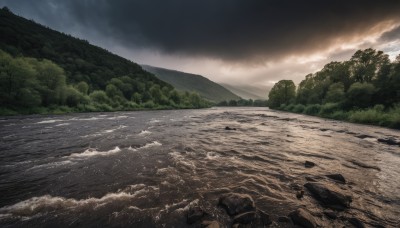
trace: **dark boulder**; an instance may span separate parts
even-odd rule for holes
[[[378,142],[383,143],[390,145],[395,145],[400,146],[400,142],[397,141],[391,138],[380,138],[379,137]]]
[[[327,177],[338,182],[345,184],[346,182],[345,178],[340,174],[330,174],[326,175]]]
[[[190,208],[187,214],[187,222],[188,224],[192,224],[200,220],[204,217],[205,213],[200,207],[194,207]]]
[[[307,168],[311,168],[315,166],[315,163],[310,161],[305,161],[305,167]]]
[[[279,218],[278,216],[278,222],[285,223],[290,223],[291,221],[292,220],[288,217],[284,216],[280,216]]]
[[[334,187],[329,187],[323,184],[319,183],[317,183],[309,182],[304,185],[312,194],[322,205],[333,209],[342,210],[348,207],[352,201],[350,196],[346,195],[343,193],[338,189]]]
[[[255,205],[253,200],[250,195],[244,194],[232,193],[229,193],[222,195],[219,200],[219,205],[220,205],[225,208],[228,214],[232,216],[247,212],[254,211],[256,210]]]
[[[304,196],[304,190],[300,190],[302,191],[298,191],[296,192],[296,196],[299,200],[300,199]]]
[[[327,217],[330,219],[337,219],[337,214],[333,211],[324,211],[324,213],[326,216]]]
[[[352,217],[354,218],[349,218],[348,220],[354,227],[359,228],[365,228],[365,225],[357,218]]]
[[[269,214],[268,214],[261,210],[257,210],[257,214],[260,224],[262,227],[265,226],[272,224],[272,222],[270,218]]]
[[[300,208],[290,213],[289,216],[292,220],[294,224],[307,228],[313,228],[317,227],[317,224],[313,216],[307,211],[304,209]]]
[[[251,212],[247,212],[240,214],[236,215],[233,219],[233,222],[236,223],[244,224],[248,224],[252,222],[257,219],[257,215],[255,211],[249,211]]]

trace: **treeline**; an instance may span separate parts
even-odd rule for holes
[[[349,61],[339,62],[332,62],[324,66],[324,68],[316,73],[307,75],[305,79],[296,87],[292,80],[282,80],[275,84],[269,94],[269,108],[276,109],[354,122],[378,125],[395,128],[400,128],[400,54],[392,63],[387,54],[370,48],[365,50],[360,50],[355,53]]]
[[[66,74],[63,68],[49,60],[23,57],[13,57],[0,49],[0,114],[7,115],[20,113],[24,114],[35,113],[58,113],[82,111],[103,111],[126,110],[154,109],[177,108],[197,108],[208,107],[210,104],[195,93],[182,93],[177,91],[168,85],[162,86],[151,81],[139,78],[132,78],[127,76],[115,77],[105,82],[106,85],[104,90],[99,89],[84,81],[76,83],[68,83]]]
[[[256,99],[258,100],[247,99],[249,100],[243,99],[238,99],[240,100],[236,100],[222,101],[217,104],[217,106],[228,107],[246,107],[244,106],[251,107],[267,107],[267,102],[266,100],[262,100]]]

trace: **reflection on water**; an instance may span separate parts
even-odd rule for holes
[[[228,226],[232,220],[218,205],[218,198],[225,192],[247,193],[253,198],[258,208],[270,214],[273,223],[270,227],[285,227],[291,224],[280,222],[279,217],[286,216],[296,208],[305,207],[326,226],[342,226],[348,224],[341,218],[356,217],[366,225],[395,227],[399,224],[400,212],[400,147],[379,142],[377,138],[392,138],[399,140],[400,132],[383,128],[357,125],[293,114],[277,112],[262,108],[217,108],[204,110],[190,110],[81,114],[59,116],[2,118],[0,122],[0,225],[4,227],[85,226],[186,227],[186,211],[193,205],[201,205],[212,218]],[[338,213],[338,219],[331,220],[322,214],[327,211],[307,191],[301,199],[296,198],[296,190],[310,180],[336,187],[351,194],[353,201],[350,208]],[[339,173],[346,178],[346,184],[337,184],[324,175]],[[316,163],[314,168],[304,168],[305,160]],[[226,125],[237,130],[225,130]]]

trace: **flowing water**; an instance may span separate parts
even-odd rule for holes
[[[217,206],[220,195],[227,192],[245,193],[251,195],[257,207],[270,214],[273,223],[270,227],[286,227],[291,225],[277,221],[278,217],[287,215],[296,208],[305,207],[326,226],[346,226],[345,220],[330,220],[323,215],[325,209],[306,191],[303,199],[297,199],[294,186],[301,186],[309,180],[338,185],[327,179],[325,174],[340,173],[346,178],[348,184],[337,186],[352,195],[353,201],[350,208],[337,214],[341,217],[355,217],[368,226],[398,227],[400,215],[400,147],[378,142],[377,138],[400,138],[400,131],[347,123],[294,114],[272,111],[265,108],[212,108],[214,109],[75,114],[55,116],[31,116],[0,119],[0,227],[76,227],[186,227],[186,212],[191,205],[201,205],[213,219],[217,220],[224,226],[229,226],[231,220],[224,210]],[[303,163],[307,160],[317,164],[312,168],[305,168]],[[226,125],[237,130],[225,130]]]

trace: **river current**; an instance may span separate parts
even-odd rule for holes
[[[248,194],[254,199],[256,206],[269,214],[272,221],[271,227],[289,227],[293,226],[279,218],[300,207],[306,208],[326,227],[339,227],[348,226],[347,220],[339,218],[355,217],[368,227],[400,227],[400,146],[383,143],[377,140],[384,138],[399,140],[400,132],[384,128],[354,124],[295,114],[273,111],[266,108],[211,108],[213,109],[72,114],[52,116],[31,116],[0,118],[0,227],[192,227],[186,223],[186,213],[191,206],[198,205],[223,227],[230,227],[232,220],[218,204],[219,195],[229,192]],[[348,209],[338,212],[338,219],[332,220],[324,215],[327,209],[318,203],[306,189],[303,198],[296,198],[296,190],[310,180],[335,186],[351,195],[352,201]],[[338,184],[324,175],[340,173],[346,178],[346,184]],[[303,165],[305,161],[315,162],[315,167],[307,168]],[[225,130],[227,126],[237,130]]]

